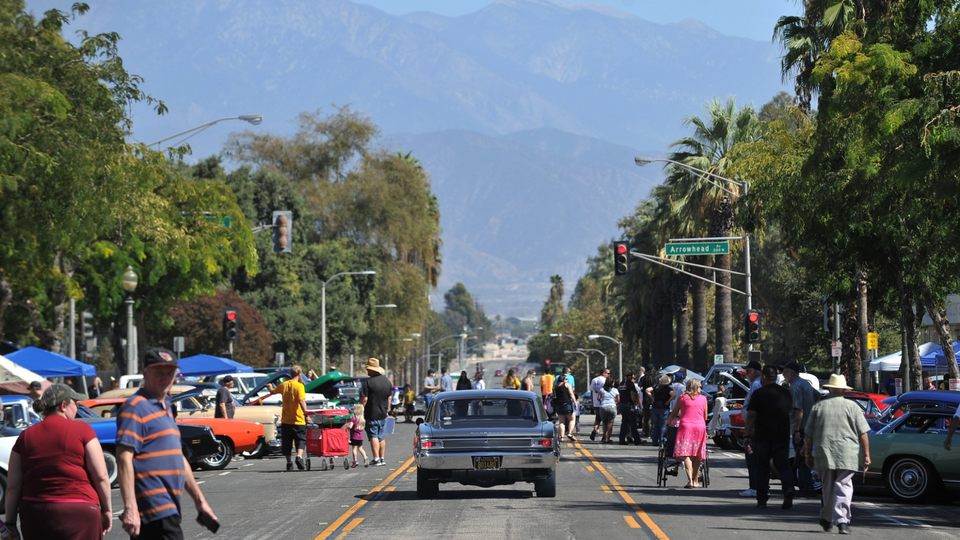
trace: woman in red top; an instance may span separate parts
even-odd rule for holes
[[[109,479],[101,447],[91,426],[86,423],[74,421],[77,410],[76,400],[83,398],[63,383],[49,386],[38,402],[43,409],[44,421],[21,432],[12,450],[9,462],[8,486],[5,509],[5,525],[15,532],[18,512],[24,540],[62,539],[67,540],[100,540],[112,527],[112,511]]]

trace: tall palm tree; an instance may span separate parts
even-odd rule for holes
[[[549,296],[542,310],[541,317],[542,328],[551,328],[563,313],[563,304],[564,288],[562,276],[558,275],[550,276],[551,287],[549,292]]]
[[[670,146],[677,150],[669,155],[669,159],[718,176],[727,177],[731,166],[729,155],[735,145],[754,141],[761,135],[761,124],[753,107],[749,106],[738,109],[734,97],[722,102],[715,98],[706,105],[706,119],[691,115],[684,123],[693,127],[693,134],[678,140]],[[710,237],[728,237],[734,229],[734,203],[739,194],[739,186],[729,183],[720,183],[710,177],[679,168],[670,172],[667,180],[677,192],[688,194],[681,200],[682,212],[694,223],[708,223],[707,232]],[[714,256],[717,284],[715,310],[716,352],[724,355],[727,360],[733,360],[731,291],[727,287],[731,286],[730,254]]]

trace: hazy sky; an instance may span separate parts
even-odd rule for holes
[[[660,24],[674,23],[690,18],[697,19],[723,34],[765,41],[771,40],[774,25],[781,16],[800,14],[802,4],[797,0],[568,0],[569,3],[606,4],[633,14],[643,19]],[[394,15],[422,11],[426,11],[448,16],[456,16],[474,12],[494,2],[490,0],[353,0],[357,2],[370,5]]]

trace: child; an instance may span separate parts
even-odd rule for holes
[[[404,387],[403,402],[404,408],[405,422],[410,423],[412,422],[412,417],[414,413],[415,407],[414,408],[415,395],[410,385],[407,383]]]
[[[349,431],[351,455],[353,459],[352,468],[356,468],[358,465],[357,456],[358,450],[363,459],[363,464],[366,469],[367,465],[367,456],[363,448],[364,432],[365,422],[363,418],[364,414],[364,405],[358,404],[351,409],[352,415],[343,427]]]

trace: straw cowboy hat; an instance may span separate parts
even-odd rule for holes
[[[823,388],[835,388],[840,389],[850,390],[854,389],[846,384],[845,376],[837,374],[831,374],[830,378],[828,383],[822,385]]]
[[[374,371],[382,374],[386,371],[381,367],[380,368],[380,363],[378,359],[374,358],[369,358],[365,365],[365,369],[369,371]]]

